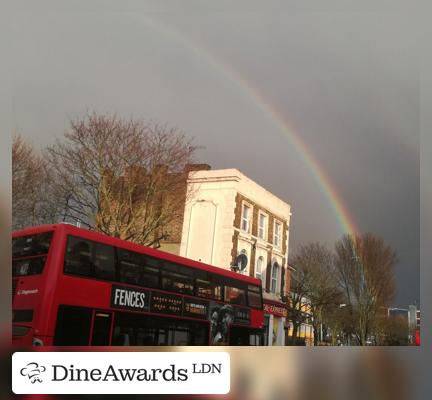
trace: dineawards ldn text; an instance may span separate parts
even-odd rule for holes
[[[187,381],[189,378],[189,373],[196,374],[220,374],[222,369],[222,364],[199,364],[192,364],[190,371],[186,368],[177,368],[175,364],[170,364],[166,369],[156,368],[117,368],[112,365],[108,365],[105,369],[97,368],[92,369],[82,368],[76,368],[73,364],[68,367],[62,365],[52,365],[52,382],[68,381],[79,382],[99,381],[106,382],[130,382],[134,381],[141,382],[164,382]]]

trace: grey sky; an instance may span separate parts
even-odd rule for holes
[[[251,94],[252,87],[271,108],[278,111],[305,143],[316,161],[323,167],[360,230],[376,233],[397,250],[400,262],[397,268],[398,295],[395,304],[404,305],[419,300],[419,76],[416,20],[411,12],[400,8],[365,4],[320,9],[283,2],[264,3],[238,2],[232,7],[229,2],[140,2],[101,2],[39,3],[35,5],[16,5],[13,22],[13,128],[40,145],[49,144],[68,127],[68,118],[82,115],[87,109],[161,121],[180,128],[206,148],[199,153],[199,158],[217,168],[235,167],[292,205],[291,250],[301,243],[318,240],[331,246],[342,232],[334,212],[307,165],[290,138]]]

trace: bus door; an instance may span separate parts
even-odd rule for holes
[[[60,305],[58,311],[56,327],[54,339],[54,345],[59,346],[108,346],[110,343],[110,338],[111,334],[113,317],[112,312],[108,311],[65,305]]]
[[[95,346],[106,346],[110,345],[110,340],[112,328],[113,318],[113,313],[108,311],[104,311],[94,310],[93,312],[91,340],[90,345]]]

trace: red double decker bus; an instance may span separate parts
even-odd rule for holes
[[[13,233],[13,343],[20,345],[87,345],[100,346],[169,345],[261,345],[263,340],[262,330],[264,317],[263,313],[261,284],[260,280],[139,245],[66,224],[57,224],[28,228]]]

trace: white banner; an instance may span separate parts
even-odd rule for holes
[[[12,389],[15,394],[199,394],[227,394],[230,389],[230,355],[224,352],[66,352],[18,352],[13,354],[12,361]]]

